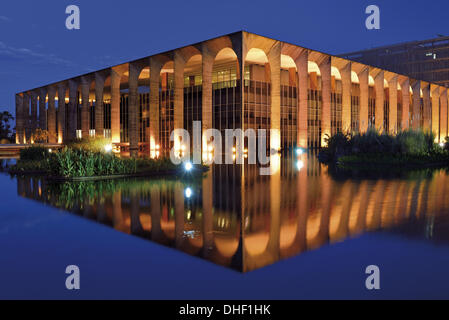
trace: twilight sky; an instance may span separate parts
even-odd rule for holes
[[[424,1],[410,0],[376,0],[372,1],[358,0],[294,0],[245,0],[193,0],[189,1],[169,0],[114,0],[57,0],[16,0],[1,2],[0,7],[0,110],[15,111],[15,93],[134,59],[146,56],[235,31],[244,30],[329,53],[335,54],[399,42],[432,38],[438,34],[449,35],[449,0]],[[381,14],[381,30],[367,30],[365,26],[365,8],[372,3],[380,7]],[[65,8],[70,4],[78,5],[81,13],[81,30],[67,30],[65,26]]]

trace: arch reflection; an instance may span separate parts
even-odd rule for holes
[[[297,168],[295,159],[288,155],[282,157],[274,174],[270,176],[259,175],[259,167],[252,165],[221,165],[212,167],[204,177],[194,180],[164,179],[156,180],[138,179],[61,183],[53,183],[39,177],[17,177],[17,193],[23,197],[36,200],[111,227],[117,230],[153,241],[158,243],[242,272],[250,271],[325,245],[355,237],[367,232],[386,231],[413,237],[423,237],[429,241],[448,242],[449,238],[442,227],[448,218],[449,202],[447,195],[448,172],[441,170],[425,170],[391,178],[351,178],[330,174],[310,153],[302,156],[304,168]]]

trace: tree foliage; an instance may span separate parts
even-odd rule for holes
[[[12,127],[12,122],[14,118],[10,112],[6,111],[2,111],[4,112],[0,112],[0,140],[3,139],[14,140],[14,130]]]

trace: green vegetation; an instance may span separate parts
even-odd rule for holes
[[[51,177],[62,179],[87,178],[91,178],[121,176],[133,176],[163,174],[174,174],[182,172],[181,165],[175,165],[168,159],[130,158],[121,158],[112,153],[88,150],[88,148],[78,145],[78,147],[66,148],[58,152],[50,152],[45,148],[41,146],[34,146],[21,150],[20,155],[20,159],[15,166],[11,167],[9,171],[14,174],[25,174],[30,173],[47,175]],[[206,167],[200,166],[199,169],[193,172],[203,172]],[[101,150],[99,146],[94,146],[92,150]]]
[[[5,144],[10,143],[15,140],[15,134],[14,129],[11,128],[11,123],[14,119],[14,117],[7,111],[2,111],[4,112],[0,112],[0,144]]]
[[[77,139],[67,145],[67,148],[72,149],[78,149],[86,151],[97,152],[105,152],[106,147],[111,145],[110,139],[98,137],[89,137],[87,138]]]
[[[48,165],[48,171],[52,176],[71,178],[80,177],[106,176],[111,175],[134,174],[137,172],[137,161],[134,159],[121,159],[112,154],[107,154],[99,152],[93,152],[80,149],[75,149],[65,148],[63,151],[54,153],[45,160]]]
[[[50,152],[47,150],[49,149],[42,146],[36,145],[31,147],[20,150],[20,159],[24,161],[39,161],[47,158],[50,156]]]
[[[419,130],[406,130],[393,135],[385,133],[380,133],[375,130],[371,129],[364,133],[351,135],[351,134],[338,133],[335,135],[326,139],[328,146],[321,151],[319,155],[320,162],[336,164],[339,167],[351,168],[356,167],[409,167],[444,166],[449,166],[449,160],[449,143],[443,148],[434,143],[435,137],[432,133]]]
[[[49,132],[47,130],[43,130],[39,128],[38,128],[32,133],[31,138],[33,142],[34,140],[34,143],[45,143],[49,140],[51,136]],[[55,138],[56,138],[54,134],[53,136]]]

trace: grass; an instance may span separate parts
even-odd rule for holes
[[[16,165],[10,168],[10,173],[15,174],[25,174],[30,173],[37,174],[41,174],[60,179],[91,178],[121,176],[150,175],[157,174],[176,174],[181,172],[181,165],[175,165],[168,159],[164,158],[160,159],[138,158],[120,158],[112,153],[103,152],[94,150],[102,150],[102,148],[94,148],[76,147],[72,145],[72,147],[67,147],[60,151],[51,153],[45,148],[38,146],[34,146],[21,150],[20,157]],[[199,170],[193,172],[203,172],[206,167],[200,166]]]
[[[350,168],[354,167],[363,168],[382,167],[384,168],[400,166],[406,168],[412,167],[449,166],[449,153],[448,142],[443,148],[434,143],[435,137],[431,132],[427,132],[420,130],[407,130],[399,132],[395,135],[379,132],[370,128],[366,133],[350,135],[352,134],[337,133],[336,135],[327,138],[327,143],[328,147],[322,149],[319,155],[319,161],[330,164],[334,164],[343,168]]]

